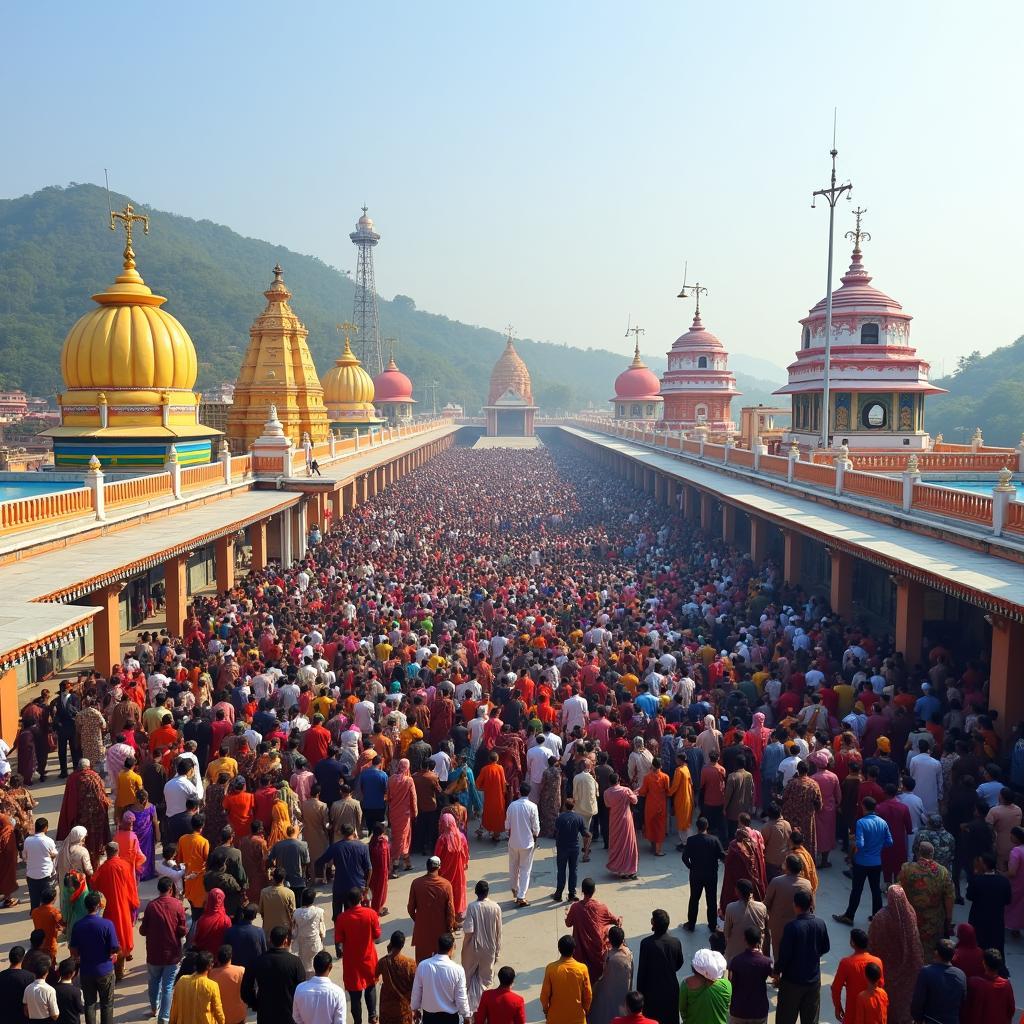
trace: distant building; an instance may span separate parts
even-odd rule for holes
[[[26,393],[20,390],[0,392],[0,418],[9,419],[19,418],[27,414],[29,410],[29,399]]]
[[[204,396],[199,406],[199,419],[200,423],[227,434],[231,408],[233,403],[229,400],[214,398],[208,399]]]

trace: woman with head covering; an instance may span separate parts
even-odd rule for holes
[[[85,843],[87,836],[87,831],[84,826],[78,825],[73,827],[60,847],[55,865],[55,876],[62,880],[66,874],[73,871],[80,874],[87,880],[91,879],[94,870],[92,860]],[[66,921],[69,917],[62,904],[62,913]]]
[[[272,848],[277,842],[288,838],[287,830],[291,824],[291,819],[287,802],[282,799],[278,799],[273,802],[271,813],[271,828],[267,839],[268,847]]]
[[[555,837],[555,821],[561,811],[564,778],[557,758],[552,756],[547,759],[547,767],[542,774],[537,802],[542,837],[551,838]],[[513,787],[513,792],[517,792],[517,786],[508,775],[507,769],[506,776]]]
[[[742,879],[747,879],[753,886],[753,897],[757,900],[763,900],[767,887],[765,861],[762,847],[751,838],[750,831],[745,827],[739,827],[726,853],[719,910],[719,917],[724,919],[727,906],[740,897],[737,883]]]
[[[725,956],[710,949],[701,949],[694,954],[692,960],[693,973],[680,987],[679,1011],[682,1024],[728,1024],[732,990],[731,982],[725,978],[727,967]]]
[[[754,758],[755,767],[753,771],[755,798],[755,807],[762,807],[762,783],[761,766],[764,752],[771,739],[772,734],[770,729],[765,726],[765,713],[758,712],[753,715],[751,728],[744,733],[744,742],[750,749]]]
[[[134,832],[135,815],[131,811],[127,811],[122,815],[120,824],[114,840],[118,846],[121,857],[126,860],[136,873],[136,878],[140,879],[146,864],[146,859],[140,847],[138,839]]]
[[[225,896],[222,890],[215,887],[209,891],[204,911],[196,924],[191,944],[197,949],[206,951],[215,956],[223,943],[224,935],[232,923],[225,909]]]
[[[412,828],[412,823],[417,813],[417,806],[415,785],[411,777],[410,764],[408,758],[401,758],[397,764],[396,774],[389,779],[387,789],[388,818],[392,836],[392,852],[396,867],[400,864],[403,870],[412,870],[410,852]]]
[[[965,922],[958,925],[956,929],[957,944],[952,964],[964,972],[967,978],[976,977],[982,977],[984,973],[983,951],[978,944],[974,927]]]
[[[442,813],[439,824],[439,833],[433,853],[441,860],[440,875],[451,884],[453,894],[456,917],[460,922],[465,914],[467,901],[466,890],[466,877],[470,856],[469,846],[466,838],[458,828],[454,817],[449,813]]]
[[[717,728],[714,715],[709,714],[704,717],[704,729],[697,735],[696,744],[704,753],[706,759],[712,751],[717,753],[721,752],[722,733]]]
[[[822,799],[822,806],[815,813],[815,831],[818,851],[821,855],[821,868],[826,869],[830,867],[830,853],[836,845],[838,813],[841,796],[841,789],[838,777],[829,767],[829,754],[823,750],[818,750],[809,757],[812,773],[812,779],[818,786]]]
[[[912,1019],[910,1008],[913,991],[923,959],[915,912],[901,886],[893,883],[888,889],[886,906],[874,915],[869,927],[869,951],[883,961],[886,981],[885,988],[889,996],[889,1011],[888,1024],[910,1024]]]
[[[88,911],[85,905],[85,898],[91,891],[84,875],[78,871],[73,870],[58,876],[61,880],[60,901],[61,913],[66,925],[66,933],[69,937],[75,923],[88,915]]]
[[[373,825],[369,845],[371,869],[368,884],[370,891],[370,907],[381,917],[389,912],[386,905],[389,879],[396,876],[392,875],[391,867],[392,863],[391,846],[384,823],[380,822]]]

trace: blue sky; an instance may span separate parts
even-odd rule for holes
[[[827,213],[810,209],[810,192],[827,183],[833,105],[839,108],[839,172],[854,182],[853,204],[841,204],[840,232],[852,228],[852,206],[867,207],[865,261],[879,285],[914,315],[913,340],[937,373],[964,351],[1007,344],[1024,332],[1018,299],[1024,242],[1016,189],[1023,163],[1018,72],[1024,13],[1019,3],[863,2],[852,5],[658,2],[388,3],[191,3],[140,5],[112,18],[93,4],[15,5],[6,12],[0,82],[7,96],[0,197],[72,181],[101,183],[107,166],[113,187],[153,206],[215,221],[349,268],[355,265],[348,234],[365,200],[383,236],[377,252],[377,280],[382,294],[409,293],[420,307],[498,329],[511,320],[522,336],[629,351],[627,316],[647,330],[641,348],[662,354],[688,325],[693,307],[677,300],[684,262],[707,285],[704,320],[732,349],[786,365],[799,341],[797,321],[824,292]],[[845,240],[837,249],[837,277],[849,259]]]

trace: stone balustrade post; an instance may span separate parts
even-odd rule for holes
[[[219,455],[223,470],[223,478],[226,485],[231,484],[232,472],[232,456],[226,439],[222,439]]]
[[[993,489],[993,535],[997,537],[1001,536],[1006,522],[1010,502],[1016,493],[1016,488],[1013,483],[1013,473],[1008,467],[1004,467],[999,474],[999,481]]]
[[[172,494],[176,500],[180,500],[182,496],[181,479],[181,468],[178,458],[176,447],[172,445],[169,452],[167,460],[167,464],[170,474]]]
[[[795,475],[795,464],[800,461],[800,452],[798,446],[795,441],[791,445],[788,453],[787,476],[787,482],[792,483]]]
[[[834,462],[835,478],[835,495],[841,495],[843,491],[845,472],[853,468],[853,464],[849,457],[849,449],[848,445],[842,444]]]
[[[331,459],[336,458],[336,447],[337,439],[334,431],[330,430],[328,435],[329,451]]]
[[[916,454],[911,454],[908,460],[906,468],[902,475],[903,488],[902,501],[902,505],[903,511],[907,512],[911,511],[913,499],[913,489],[915,484],[920,481],[921,475],[919,471],[918,460]]]
[[[353,433],[354,443],[354,450],[357,451],[360,449],[360,433],[358,428],[355,428]]]
[[[1024,434],[1023,432],[1018,442],[1017,449],[1017,472],[1024,472]]]
[[[99,459],[94,454],[90,459],[85,484],[92,492],[92,496],[95,518],[99,521],[105,521],[105,492],[104,475]]]

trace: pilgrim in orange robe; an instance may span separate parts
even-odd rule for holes
[[[92,889],[100,892],[104,896],[106,903],[103,916],[112,922],[115,928],[122,954],[126,957],[134,951],[134,934],[133,923],[140,904],[135,870],[130,863],[118,854],[109,857],[95,872],[91,884]]]
[[[476,785],[483,794],[482,828],[495,835],[502,833],[505,827],[506,805],[506,790],[507,786],[505,773],[501,765],[494,761],[485,765],[477,776]]]

